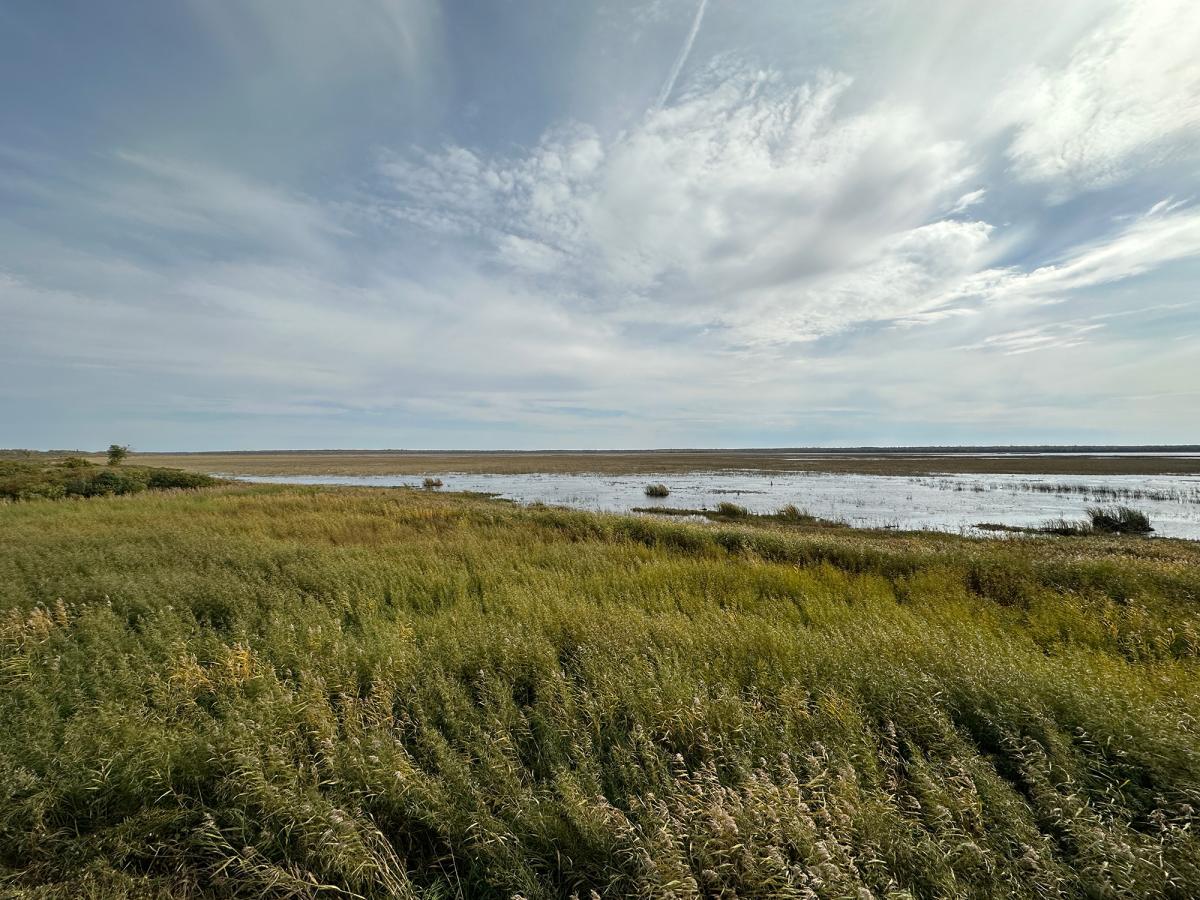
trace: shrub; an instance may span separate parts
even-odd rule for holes
[[[1142,511],[1126,506],[1092,507],[1086,510],[1093,529],[1100,532],[1123,534],[1144,534],[1153,531],[1148,516]]]
[[[717,514],[724,517],[735,518],[741,518],[749,515],[749,510],[745,507],[729,502],[721,502],[717,507]]]
[[[646,486],[644,492],[647,497],[653,497],[660,498],[669,496],[670,492],[667,486],[661,483],[654,483]]]
[[[74,479],[65,486],[67,494],[87,497],[136,493],[147,489],[147,479],[137,473],[102,470],[93,476]]]
[[[91,468],[95,465],[88,460],[78,456],[68,456],[57,462],[56,465],[61,468],[72,469],[82,469]]]
[[[147,487],[153,489],[192,489],[211,486],[217,483],[216,479],[206,474],[196,473],[173,469],[154,469],[149,472],[146,482]]]
[[[57,499],[65,496],[88,497],[135,493],[148,489],[192,489],[216,485],[219,480],[207,475],[179,470],[143,467],[102,468],[76,457],[70,457],[51,463],[44,464],[14,460],[0,460],[0,499],[23,500],[42,498]]]
[[[125,445],[111,444],[107,451],[108,466],[117,466],[129,455],[129,447]]]
[[[425,477],[423,480],[423,487],[428,490],[440,488],[443,486],[443,482],[440,478],[432,477]]]

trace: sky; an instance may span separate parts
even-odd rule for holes
[[[0,447],[93,448],[120,441],[142,450],[308,448],[593,448],[1068,443],[1191,443],[1200,436],[1200,19],[1188,0],[908,0],[598,0],[352,0],[0,1]]]

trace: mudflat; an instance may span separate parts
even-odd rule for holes
[[[198,472],[243,475],[413,475],[455,472],[478,474],[640,474],[736,471],[845,473],[891,475],[925,475],[934,473],[1124,475],[1200,475],[1200,450],[1193,456],[1156,455],[1149,451],[1132,455],[1114,455],[1110,452],[1045,453],[1034,450],[996,450],[992,448],[957,449],[867,450],[796,450],[790,449],[728,450],[576,451],[254,451],[195,453],[135,453],[131,459],[140,465],[165,466]]]

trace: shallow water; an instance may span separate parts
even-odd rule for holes
[[[571,474],[440,474],[447,490],[488,492],[521,503],[539,502],[595,511],[627,512],[634,507],[712,508],[722,502],[734,502],[755,512],[773,512],[788,503],[819,517],[846,522],[853,526],[922,529],[981,535],[974,525],[985,522],[1016,526],[1037,526],[1052,518],[1082,519],[1089,505],[1129,504],[1149,514],[1156,535],[1200,540],[1200,476],[1053,476],[960,474],[925,477],[814,473],[773,474],[720,472],[665,475],[612,476]],[[422,476],[303,476],[231,476],[258,483],[376,486],[421,486]],[[655,482],[667,484],[671,496],[659,499],[644,496],[645,485]]]

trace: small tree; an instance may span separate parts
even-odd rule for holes
[[[108,466],[118,466],[129,455],[129,447],[125,445],[111,444],[107,452]]]

